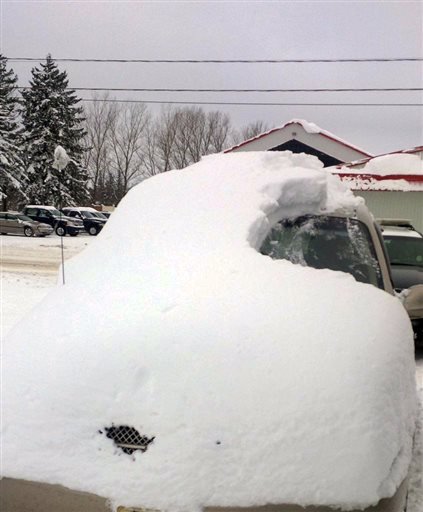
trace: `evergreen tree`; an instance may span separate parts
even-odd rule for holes
[[[82,163],[84,150],[83,139],[86,134],[83,127],[82,107],[78,106],[80,99],[76,97],[75,91],[67,89],[68,85],[67,73],[60,71],[49,54],[45,63],[32,70],[32,78],[29,89],[23,92],[23,104],[22,117],[26,135],[26,158],[28,166],[29,187],[27,192],[31,202],[39,204],[47,204],[57,206],[71,206],[79,204],[85,204],[88,200],[87,186],[88,174]],[[57,170],[52,167],[55,149],[58,145],[63,146],[71,160],[68,166],[62,171]]]
[[[17,86],[16,87],[17,78],[12,69],[7,70],[7,58],[0,54],[0,198],[2,203],[1,208],[5,210],[19,207],[27,198],[26,193],[27,179],[22,158],[21,137],[21,131],[18,120],[19,112],[19,99],[16,94]]]

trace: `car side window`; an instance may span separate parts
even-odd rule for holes
[[[3,220],[6,218],[6,214],[2,213],[0,213],[0,219],[4,219]]]
[[[38,209],[36,208],[27,208],[25,212],[26,215],[37,215],[38,213]]]

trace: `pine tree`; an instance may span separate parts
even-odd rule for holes
[[[5,210],[12,208],[16,208],[26,201],[27,197],[26,195],[27,179],[22,158],[21,137],[21,129],[18,121],[19,111],[19,99],[16,93],[17,89],[16,83],[17,78],[12,69],[7,70],[7,58],[0,54],[0,197],[2,204],[2,209]]]
[[[88,174],[82,163],[84,150],[83,139],[86,134],[82,125],[84,120],[82,116],[83,108],[78,106],[80,99],[76,97],[75,91],[67,89],[68,85],[67,73],[60,71],[49,54],[45,64],[41,64],[39,68],[33,68],[29,89],[23,92],[23,108],[22,113],[23,123],[26,133],[26,158],[28,165],[29,188],[27,192],[32,203],[60,206],[84,205],[88,199],[87,184]],[[53,168],[54,150],[58,145],[62,146],[72,160],[65,169],[60,171]]]

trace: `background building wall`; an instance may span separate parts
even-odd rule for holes
[[[413,226],[421,232],[423,232],[423,193],[418,191],[354,191],[354,194],[364,198],[368,207],[376,218],[391,218],[408,219],[412,221]]]

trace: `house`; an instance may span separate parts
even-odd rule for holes
[[[339,175],[342,180],[348,184],[355,194],[364,198],[369,208],[377,218],[410,219],[416,229],[423,232],[423,145],[415,148],[369,158],[347,164],[342,166],[340,165],[329,169],[335,174]]]
[[[322,161],[325,167],[338,165],[362,159],[371,157],[371,154],[337,137],[333,134],[322,129],[313,123],[302,120],[295,119],[288,122],[279,128],[275,128],[230,148],[224,153],[240,151],[283,151],[287,150],[297,153],[304,153],[316,156]]]
[[[305,120],[294,119],[280,127],[272,129],[226,150],[225,153],[237,151],[280,151],[289,150],[295,153],[305,153],[318,157],[331,172],[340,176],[342,180],[348,184],[355,194],[364,197],[369,208],[377,218],[394,218],[409,219],[418,230],[423,231],[423,146],[384,155],[375,156],[351,144]]]

